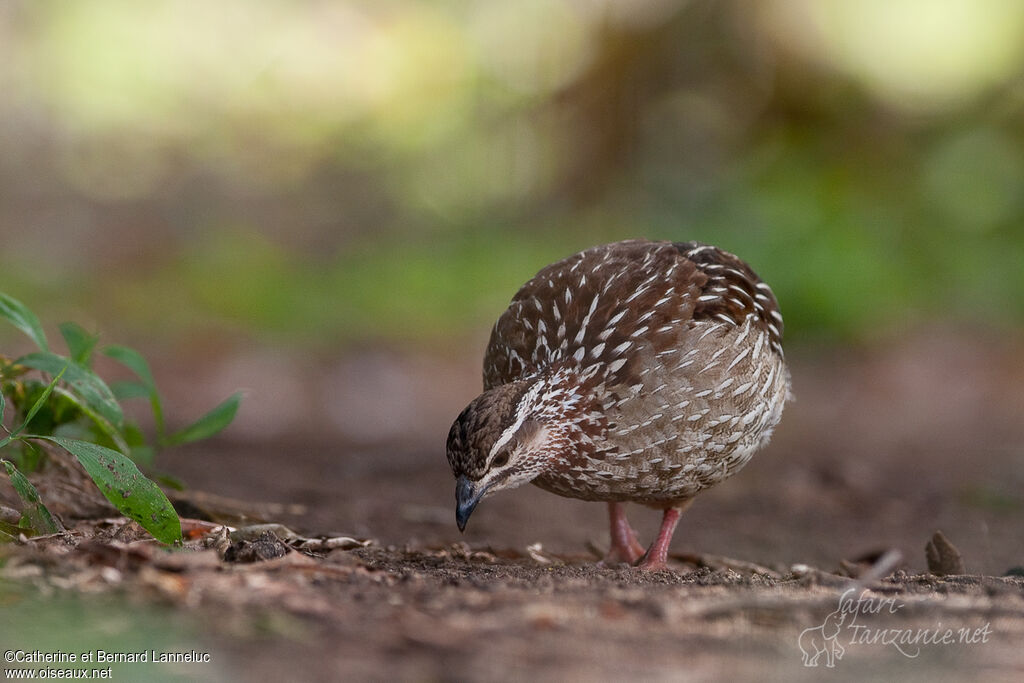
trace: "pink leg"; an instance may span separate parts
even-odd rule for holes
[[[682,510],[688,506],[688,501],[681,506],[665,509],[661,526],[657,537],[640,561],[638,567],[645,570],[658,570],[665,569],[669,547]]]
[[[608,505],[610,521],[610,528],[611,546],[602,563],[607,564],[625,563],[634,564],[643,556],[644,548],[638,542],[634,531],[629,524],[625,514],[624,503],[610,502]]]

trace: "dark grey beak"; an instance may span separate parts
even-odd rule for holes
[[[460,531],[464,531],[469,518],[486,489],[478,491],[476,491],[473,482],[463,475],[458,477],[456,485],[456,521]]]

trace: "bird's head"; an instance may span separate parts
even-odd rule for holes
[[[483,497],[499,490],[513,488],[533,480],[550,465],[560,449],[557,426],[540,410],[543,387],[541,382],[517,381],[490,389],[473,400],[454,422],[449,433],[447,443],[447,457],[456,479],[456,520],[460,530],[464,530],[467,521],[477,504]]]

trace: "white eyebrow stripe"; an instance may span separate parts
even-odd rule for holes
[[[512,439],[527,417],[528,407],[532,404],[533,400],[540,391],[540,383],[535,383],[524,395],[518,404],[516,418],[511,426],[505,429],[501,435],[495,442],[488,454],[488,460],[494,457],[496,453]]]

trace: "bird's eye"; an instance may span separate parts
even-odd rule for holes
[[[493,467],[502,467],[508,464],[510,455],[508,451],[504,451],[496,455],[491,465]]]

